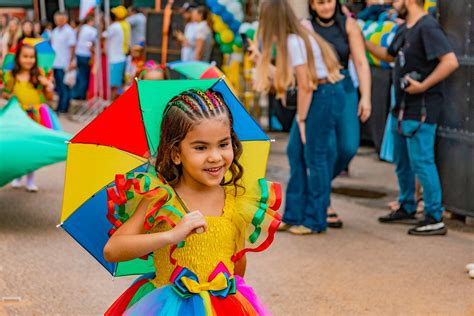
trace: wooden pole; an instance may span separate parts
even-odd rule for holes
[[[166,66],[167,58],[167,54],[169,38],[169,32],[171,20],[172,8],[173,0],[169,0],[165,8],[163,15],[163,19],[162,48],[161,64]]]
[[[40,8],[40,18],[41,22],[45,22],[47,21],[47,17],[46,6],[45,0],[39,0]]]
[[[155,10],[156,12],[160,12],[161,10],[161,0],[155,0]]]
[[[33,0],[34,17],[34,18],[36,21],[40,21],[41,20],[40,15],[40,7],[39,0]]]

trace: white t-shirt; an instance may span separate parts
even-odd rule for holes
[[[71,49],[76,43],[76,34],[73,29],[68,23],[62,27],[57,27],[52,31],[51,36],[51,41],[52,47],[55,52],[55,59],[53,64],[53,68],[60,69],[64,69],[68,67],[70,63],[71,59]]]
[[[76,54],[77,56],[86,57],[90,57],[92,54],[90,50],[90,49],[93,45],[97,37],[97,29],[87,24],[84,24],[84,25],[80,27],[78,39],[76,47]]]
[[[146,17],[143,13],[138,13],[128,17],[126,19],[129,23],[131,27],[131,46],[138,45],[145,40],[146,28]]]
[[[211,54],[212,50],[212,32],[207,22],[208,21],[202,21],[197,23],[194,40],[193,41],[191,45],[193,49],[193,59],[194,59],[196,44],[196,40],[201,39],[205,41],[202,53],[202,60],[205,61],[210,61]]]
[[[105,32],[103,32],[103,36],[107,39],[107,54],[109,63],[112,64],[123,62],[125,62],[126,58],[125,54],[123,52],[124,39],[124,35],[121,27],[118,22],[113,22]]]
[[[188,42],[188,44],[183,46],[181,49],[181,60],[184,61],[191,61],[194,59],[193,50],[191,46],[191,43],[195,37],[195,35],[197,28],[198,23],[194,22],[188,22],[185,26],[184,32],[184,36]]]
[[[290,65],[294,67],[304,64],[307,64],[307,57],[306,50],[303,39],[299,36],[295,34],[289,34],[287,41]],[[328,71],[322,57],[320,48],[315,39],[310,35],[309,38],[312,48],[318,79],[326,79],[328,76]]]

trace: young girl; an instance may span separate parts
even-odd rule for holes
[[[3,97],[8,99],[12,96],[16,97],[22,107],[33,120],[45,126],[50,127],[51,115],[50,111],[46,111],[44,104],[47,99],[51,97],[54,90],[52,82],[45,77],[37,64],[36,53],[34,47],[24,44],[20,42],[17,49],[15,57],[15,62],[13,70],[5,75],[5,84]],[[38,188],[34,182],[34,173],[30,173],[27,177],[26,188],[28,192],[37,192]],[[22,187],[21,178],[12,181],[12,187],[17,188]]]
[[[140,70],[138,74],[138,78],[142,80],[167,80],[168,78],[165,67],[157,64],[152,60],[148,60]]]
[[[297,91],[297,113],[290,132],[287,150],[291,172],[288,184],[282,230],[289,230],[291,233],[301,235],[324,232],[327,227],[326,213],[329,202],[331,176],[329,172],[329,154],[335,151],[335,143],[329,141],[333,135],[344,104],[344,90],[340,81],[343,77],[340,73],[340,67],[336,55],[327,42],[315,33],[308,30],[301,25],[287,0],[266,0],[261,3],[259,27],[257,37],[262,41],[263,49],[257,68],[256,89],[262,91],[268,91],[273,84],[277,93],[277,97],[284,98],[287,89],[294,84],[296,77]],[[274,47],[276,47],[276,63],[275,68],[270,64]]]
[[[243,169],[238,160],[242,152],[242,146],[232,128],[232,115],[220,94],[211,90],[203,91],[189,90],[173,98],[166,107],[161,127],[160,141],[155,168],[159,175],[159,187],[170,194],[169,198],[164,198],[152,190],[142,192],[143,198],[130,218],[113,233],[104,249],[104,258],[112,262],[125,261],[153,254],[156,276],[139,278],[107,311],[106,315],[216,315],[267,315],[268,311],[259,302],[254,292],[242,279],[246,264],[245,253],[249,251],[262,251],[272,243],[274,233],[280,222],[280,217],[276,211],[279,205],[278,187],[261,179],[256,187],[251,182],[242,187]],[[192,210],[175,223],[176,214],[184,214],[187,209]]]

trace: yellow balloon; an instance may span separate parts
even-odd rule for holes
[[[220,33],[227,29],[227,27],[222,20],[220,20],[215,23],[214,23],[213,27],[216,33]]]
[[[234,39],[234,33],[229,29],[225,29],[219,34],[221,34],[221,38],[222,42],[226,44],[231,43]]]
[[[243,48],[240,47],[240,48],[236,45],[234,44],[232,47],[234,52],[241,53],[239,52],[243,52]]]

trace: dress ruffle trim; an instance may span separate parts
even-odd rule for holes
[[[166,222],[173,228],[186,213],[177,200],[173,189],[164,179],[152,173],[146,172],[137,172],[124,175],[116,175],[114,184],[107,189],[108,203],[108,213],[107,217],[113,226],[109,233],[111,235],[132,216],[139,203],[145,198],[151,201],[144,220],[144,228],[149,231],[160,222]],[[248,185],[244,189],[238,188],[226,189],[226,194],[234,194],[234,204],[230,216],[239,232],[237,250],[232,259],[235,263],[247,252],[258,252],[267,249],[274,239],[274,235],[281,221],[281,216],[277,211],[281,205],[282,193],[280,184],[267,181],[266,179],[261,179],[256,183]],[[184,246],[184,242],[171,248],[173,250]],[[172,253],[169,260],[173,262]]]

